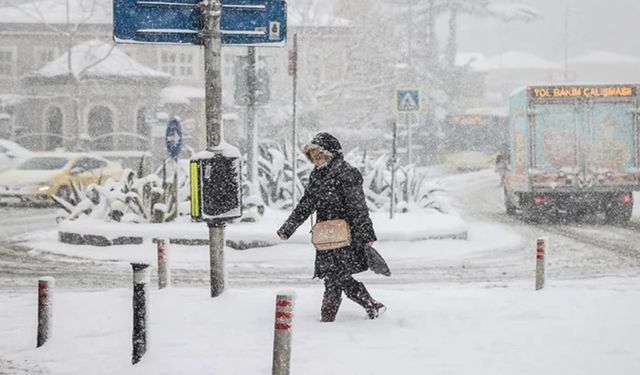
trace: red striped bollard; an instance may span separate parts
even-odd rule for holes
[[[169,239],[156,239],[157,249],[157,260],[158,282],[158,288],[162,289],[166,287],[169,287],[171,282],[170,278],[169,255]]]
[[[272,375],[288,375],[290,371],[291,342],[293,311],[295,303],[295,293],[281,293],[277,295],[276,301],[275,322],[274,338],[273,357]]]
[[[536,244],[536,280],[535,289],[538,290],[544,288],[545,282],[545,262],[546,252],[548,245],[549,241],[547,237],[542,237],[537,239]]]
[[[38,280],[38,316],[37,339],[37,347],[43,346],[50,336],[51,332],[51,328],[50,327],[52,319],[53,297],[53,290],[55,282],[53,277],[44,277]]]

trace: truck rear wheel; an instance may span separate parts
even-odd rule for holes
[[[524,223],[538,223],[540,219],[540,213],[534,204],[532,196],[523,195],[520,197],[521,213],[521,217]]]
[[[504,190],[504,201],[506,212],[507,214],[512,216],[516,214],[516,205],[514,204],[505,187]]]
[[[605,215],[607,223],[616,224],[626,224],[630,219],[632,215],[632,209],[633,205],[621,202],[613,202],[605,208]]]

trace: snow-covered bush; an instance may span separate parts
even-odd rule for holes
[[[427,209],[433,209],[443,212],[449,212],[450,206],[446,193],[442,187],[437,184],[427,180],[425,173],[419,171],[414,165],[402,166],[396,165],[395,178],[395,207],[397,212],[405,212],[414,208]],[[357,149],[345,155],[345,159],[360,169],[363,175],[363,187],[369,209],[373,211],[382,210],[389,210],[391,199],[392,172],[390,158],[386,155],[373,159],[368,158],[360,153]]]
[[[85,187],[78,184],[72,185],[73,194],[68,201],[59,197],[52,197],[66,213],[60,217],[64,219],[73,220],[83,216],[110,221],[138,223],[143,222],[160,222],[171,221],[180,215],[188,215],[189,211],[184,212],[184,206],[175,201],[172,182],[164,181],[153,173],[139,179],[133,170],[125,169],[119,181],[108,180],[104,185],[91,184]],[[178,202],[188,198],[189,188],[184,182],[189,179],[182,179],[183,183],[178,186]]]
[[[291,152],[285,147],[270,146],[262,148],[258,161],[258,180],[261,198],[266,205],[272,208],[281,209],[291,209],[293,185],[292,182],[293,170],[291,161],[292,157]],[[306,182],[313,167],[307,160],[302,152],[299,149],[296,154],[297,169],[296,192],[296,196],[298,199],[302,196]]]
[[[292,173],[291,152],[285,149],[273,146],[263,148],[259,161],[258,179],[261,196],[267,206],[278,209],[291,209]],[[396,166],[395,180],[396,185],[395,206],[398,211],[406,211],[413,208],[424,208],[433,209],[443,212],[448,212],[450,207],[444,190],[438,185],[427,181],[424,173],[419,172],[415,166]],[[364,181],[364,189],[369,208],[374,211],[389,209],[391,198],[391,167],[388,156],[384,155],[374,159],[356,149],[346,154],[345,159],[362,172]],[[296,195],[299,199],[302,195],[313,166],[306,158],[302,152],[298,150],[296,159],[297,165],[297,174]]]
[[[162,177],[152,174],[139,178],[130,168],[124,171],[119,181],[108,181],[103,185],[92,184],[85,187],[79,184],[72,184],[72,195],[66,200],[56,196],[51,196],[63,210],[58,216],[60,220],[74,220],[82,216],[108,221],[136,223],[150,223],[170,222],[179,217],[186,217],[190,215],[191,206],[190,199],[190,188],[188,172],[186,168],[178,168],[178,199],[176,203],[173,192],[173,174],[167,175],[164,168],[158,172]],[[243,198],[243,217],[237,220],[244,222],[252,222],[259,221],[263,216],[265,209],[263,202],[259,197],[245,194]]]
[[[147,222],[154,223],[172,221],[178,217],[190,215],[190,186],[187,168],[178,168],[178,201],[176,202],[172,193],[173,185],[173,176],[167,176],[161,172],[162,178],[155,174],[139,177],[130,169],[125,170],[120,181],[108,181],[103,185],[92,184],[88,186],[72,185],[73,193],[68,201],[58,197],[52,197],[65,212],[60,218],[72,220],[84,216],[110,221],[138,223]],[[272,146],[262,148],[258,160],[258,190],[253,196],[246,175],[246,168],[243,168],[243,217],[237,220],[241,222],[255,222],[262,219],[266,205],[272,208],[290,210],[292,206],[292,175],[291,152],[284,147]],[[448,212],[450,207],[444,190],[438,185],[427,181],[424,174],[413,166],[396,166],[395,183],[395,203],[396,211],[403,212],[416,208],[437,210],[443,212]],[[386,155],[375,158],[368,157],[356,149],[345,155],[345,159],[362,172],[364,181],[364,190],[369,209],[373,211],[389,209],[391,198],[391,166]],[[299,149],[296,155],[297,168],[296,197],[301,198],[313,167]]]

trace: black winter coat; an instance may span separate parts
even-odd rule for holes
[[[302,198],[289,217],[277,232],[290,237],[295,231],[313,212],[317,213],[317,222],[334,219],[346,219],[351,228],[352,242],[350,246],[338,249],[325,251],[316,251],[315,268],[314,277],[335,279],[367,270],[368,268],[365,250],[366,243],[377,240],[369,214],[362,186],[363,180],[361,173],[344,160],[341,155],[336,155],[327,165],[313,170],[310,176],[309,183]]]

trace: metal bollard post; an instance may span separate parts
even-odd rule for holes
[[[544,288],[545,282],[545,255],[548,244],[549,241],[547,237],[542,237],[537,239],[536,244],[536,280],[535,289],[538,290]]]
[[[288,375],[290,371],[291,343],[292,325],[293,312],[295,301],[295,293],[281,293],[277,294],[276,305],[275,320],[274,341],[273,356],[272,375]]]
[[[38,316],[37,339],[37,347],[43,346],[50,336],[51,331],[50,327],[52,319],[53,291],[55,281],[53,277],[44,277],[38,280]]]
[[[146,351],[147,345],[147,333],[146,329],[147,311],[147,285],[150,279],[149,275],[148,264],[140,263],[131,263],[133,270],[133,327],[132,342],[133,346],[132,357],[132,364],[138,363]]]
[[[157,259],[158,281],[158,288],[162,289],[170,286],[171,281],[170,280],[169,248],[170,240],[168,239],[156,239],[157,249]]]

